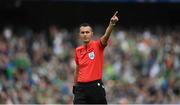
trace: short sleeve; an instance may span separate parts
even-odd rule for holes
[[[101,48],[99,49],[103,49],[108,45],[103,45],[100,39],[98,41],[97,39],[98,46]]]

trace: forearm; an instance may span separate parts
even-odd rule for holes
[[[78,84],[77,83],[78,76],[78,72],[79,70],[77,65],[75,72],[74,73],[74,85]]]
[[[108,40],[112,32],[115,25],[118,20],[118,17],[115,15],[119,12],[117,11],[116,11],[112,18],[111,17],[110,22],[105,32],[105,33],[101,38],[101,42],[103,45],[107,45]]]
[[[103,45],[107,45],[108,40],[113,30],[114,25],[111,23],[110,22],[106,30],[104,35],[101,37],[101,41]]]

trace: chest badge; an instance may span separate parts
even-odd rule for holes
[[[89,58],[92,60],[96,57],[95,56],[94,52],[89,52],[91,53],[88,53]]]

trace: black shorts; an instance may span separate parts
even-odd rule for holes
[[[79,83],[75,86],[73,88],[74,99],[73,102],[75,104],[107,104],[106,97],[106,95],[103,83],[102,84],[102,80],[97,80],[95,81],[94,81],[86,83]]]

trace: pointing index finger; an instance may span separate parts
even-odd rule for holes
[[[117,15],[118,11],[116,11],[113,16],[113,17]]]

